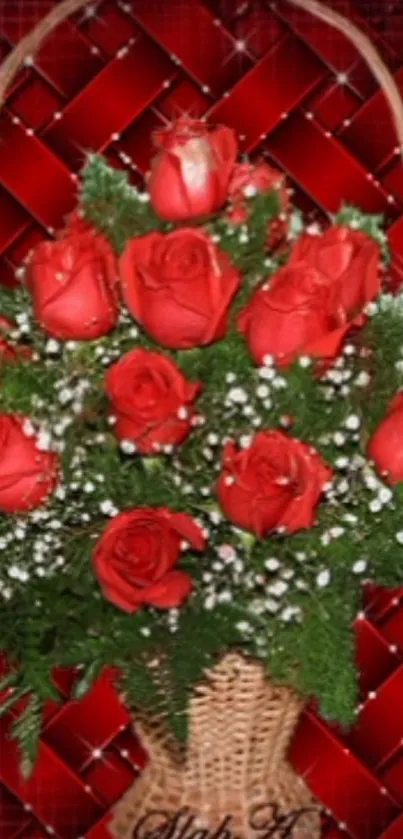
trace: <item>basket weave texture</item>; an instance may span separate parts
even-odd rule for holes
[[[164,820],[182,811],[194,816],[195,820],[187,836],[200,829],[217,830],[227,817],[226,828],[238,839],[254,839],[264,834],[276,839],[320,839],[320,817],[319,810],[303,779],[297,776],[287,760],[287,751],[303,705],[299,697],[287,687],[273,685],[265,676],[261,664],[230,652],[208,674],[205,682],[197,687],[189,705],[189,740],[186,753],[172,741],[161,720],[136,719],[136,728],[150,759],[144,772],[118,804],[110,830],[119,839],[131,839],[154,832],[162,837]],[[272,833],[262,829],[262,825],[273,825],[277,824]],[[142,819],[145,827],[141,833],[136,827]],[[185,824],[184,815],[177,829]],[[296,817],[293,812],[307,810]]]

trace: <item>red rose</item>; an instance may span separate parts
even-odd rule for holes
[[[118,318],[117,265],[111,246],[104,237],[86,224],[77,220],[54,241],[42,242],[34,251],[27,270],[27,285],[32,296],[35,316],[46,333],[60,340],[91,340],[103,336],[115,327]]]
[[[332,471],[315,450],[308,445],[277,430],[267,430],[256,434],[248,448],[241,449],[232,440],[225,445],[223,456],[223,468],[218,480],[217,489],[219,502],[226,516],[238,527],[255,532],[260,538],[277,529],[283,528],[289,533],[312,526],[314,519],[315,509],[326,483],[331,479]]]
[[[201,383],[192,383],[188,381],[174,362],[160,353],[139,348],[130,351],[108,370],[105,381],[106,391],[111,402],[116,420],[114,430],[118,438],[133,441],[141,454],[152,454],[163,446],[180,444],[192,430],[190,420],[194,412],[193,404],[201,389]]]
[[[267,248],[275,248],[284,238],[288,229],[288,221],[287,216],[290,206],[290,202],[284,174],[272,168],[264,162],[255,164],[249,163],[237,164],[233,171],[229,187],[229,200],[231,204],[228,217],[232,223],[237,224],[245,222],[248,217],[248,206],[247,199],[258,193],[276,191],[279,200],[280,208],[279,216],[268,223]]]
[[[376,243],[364,234],[347,228],[331,228],[320,236],[304,235],[296,244],[288,264],[279,270],[272,279],[256,290],[249,302],[238,317],[238,328],[246,337],[251,354],[257,363],[261,363],[266,355],[274,356],[278,365],[288,365],[299,355],[306,355],[323,359],[336,357],[345,334],[354,326],[361,326],[364,321],[362,313],[365,306],[380,292],[379,249]]]
[[[4,414],[0,415],[0,511],[8,513],[14,513],[26,511],[39,506],[56,487],[58,479],[58,459],[56,453],[49,451],[43,451],[38,448],[39,440],[27,417]]]
[[[179,606],[188,596],[192,588],[192,581],[187,573],[175,569],[182,547],[190,546],[201,552],[205,547],[205,540],[199,525],[187,514],[174,512],[166,508],[151,508],[143,507],[119,513],[107,526],[96,546],[93,555],[94,570],[106,599],[125,611],[133,613],[146,604],[160,608],[173,608]]]
[[[175,349],[184,349],[209,344],[223,337],[227,329],[229,306],[239,287],[240,281],[238,272],[231,264],[226,254],[219,249],[203,231],[195,228],[183,228],[167,234],[153,233],[129,240],[121,259],[121,272],[122,290],[127,306],[134,317],[151,337],[160,344]]]
[[[391,485],[403,481],[403,392],[399,392],[391,402],[385,417],[376,429],[369,442],[367,450],[369,456],[374,462],[378,472],[384,476]]]
[[[153,162],[149,183],[149,190],[152,204],[159,217],[173,221],[184,220],[209,214],[218,210],[226,200],[229,180],[237,156],[237,144],[234,131],[226,127],[211,128],[201,121],[182,118],[169,128],[156,132],[153,137],[154,143],[159,150]]]
[[[338,301],[347,314],[354,315],[362,312],[363,307],[380,293],[380,250],[378,244],[364,232],[344,226],[332,226],[320,235],[303,234],[296,242],[289,261],[290,265],[305,261],[325,279],[330,289],[336,289]]]

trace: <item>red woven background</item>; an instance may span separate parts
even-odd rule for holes
[[[261,154],[287,172],[301,208],[320,217],[337,210],[342,200],[356,203],[368,211],[384,212],[388,218],[394,281],[403,281],[403,173],[389,112],[365,64],[343,37],[288,6],[285,0],[121,0],[103,0],[61,26],[14,84],[0,118],[0,282],[14,284],[16,269],[29,248],[56,229],[75,202],[75,177],[89,148],[103,152],[114,165],[128,168],[134,181],[141,180],[150,163],[150,130],[183,112],[226,123],[237,129],[241,150]],[[311,709],[305,713],[292,747],[292,760],[329,812],[324,818],[323,839],[403,839],[403,613],[399,592],[368,592],[365,618],[356,622],[363,705],[355,729],[346,735],[322,722]],[[75,673],[55,673],[61,702],[46,708],[38,768],[27,783],[18,775],[16,747],[8,738],[11,716],[0,724],[0,839],[43,839],[53,834],[60,839],[106,839],[109,809],[134,779],[145,759],[130,729],[130,718],[114,691],[109,672],[102,675],[92,693],[79,702],[68,699]],[[403,47],[403,0],[333,0],[332,4],[366,28],[403,88],[403,69],[399,60]],[[53,4],[53,0],[0,0],[0,59]]]

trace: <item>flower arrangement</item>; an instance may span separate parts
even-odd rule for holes
[[[52,667],[77,665],[76,697],[84,693],[105,665],[113,664],[127,700],[142,710],[163,713],[178,738],[186,738],[186,709],[195,684],[225,650],[238,650],[260,661],[274,679],[287,682],[304,697],[316,696],[323,714],[344,724],[353,722],[357,701],[357,677],[354,658],[354,624],[362,615],[362,583],[393,585],[402,581],[403,535],[403,306],[401,296],[388,293],[388,248],[381,218],[344,206],[326,229],[305,224],[282,174],[263,161],[237,161],[237,140],[230,129],[182,118],[155,137],[156,155],[146,193],[131,186],[125,173],[111,168],[102,157],[90,154],[81,177],[78,207],[54,240],[42,243],[31,253],[21,271],[18,291],[0,290],[0,646],[11,655],[0,689],[9,691],[0,713],[25,696],[27,700],[15,728],[24,750],[26,772],[33,761],[42,701],[54,696]]]

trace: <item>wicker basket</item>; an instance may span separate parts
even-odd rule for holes
[[[320,834],[320,812],[302,778],[297,776],[287,760],[287,750],[302,708],[301,699],[288,687],[276,686],[266,679],[261,664],[232,653],[226,655],[209,673],[205,682],[198,686],[190,702],[189,743],[186,755],[171,741],[160,720],[136,720],[136,731],[149,755],[149,763],[142,775],[118,804],[110,829],[117,839],[143,839],[147,836],[189,839],[197,833],[198,838],[207,839],[207,833],[201,834],[200,830],[214,831],[218,839],[250,839],[263,836],[275,839],[316,839]],[[172,826],[176,815],[176,832],[168,832],[168,822]],[[182,833],[188,820],[188,830]]]

